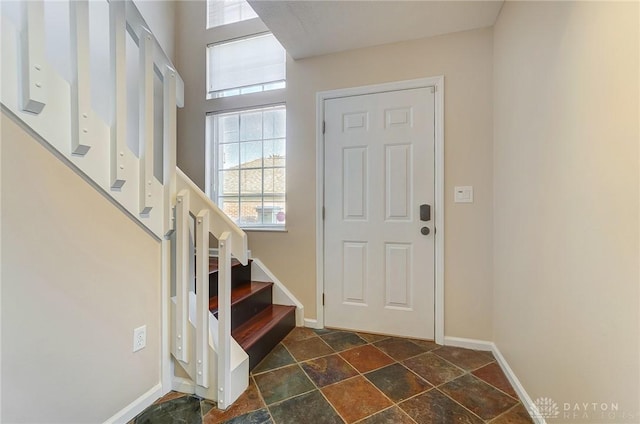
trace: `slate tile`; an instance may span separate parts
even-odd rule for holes
[[[399,402],[431,388],[431,385],[410,371],[399,363],[395,363],[388,366],[366,374],[364,376],[377,387],[388,397],[395,402]]]
[[[404,412],[396,406],[385,410],[375,414],[359,422],[359,424],[415,424],[415,422]]]
[[[518,403],[517,401],[474,376],[470,374],[466,374],[439,387],[441,391],[486,421],[494,418],[511,408]]]
[[[490,424],[533,424],[533,421],[530,415],[525,408],[521,403],[520,403],[507,412],[493,420]]]
[[[372,384],[365,378],[359,376],[322,388],[322,392],[340,415],[347,423],[352,423],[387,408],[393,403],[388,399]]]
[[[341,352],[340,355],[344,358],[361,373],[365,373],[377,369],[395,362],[392,358],[371,344],[358,347]]]
[[[314,359],[300,364],[303,369],[311,379],[318,387],[322,387],[353,377],[359,373],[351,366],[351,365],[338,355],[331,355]]]
[[[299,366],[296,364],[254,376],[257,385],[267,405],[307,392],[316,388]]]
[[[432,353],[426,353],[403,361],[404,365],[425,379],[430,383],[437,386],[454,379],[465,373],[466,372],[438,356]]]
[[[449,346],[444,346],[434,351],[435,354],[443,358],[457,366],[469,371],[479,368],[493,361],[492,357],[485,352]]]
[[[323,424],[342,424],[344,422],[324,397],[317,389],[313,391],[270,406],[269,409],[274,420],[278,424],[300,424],[304,423]]]
[[[282,344],[278,344],[257,366],[253,369],[252,374],[257,374],[274,369],[278,368],[295,363],[295,360],[287,350]]]
[[[427,392],[400,403],[398,406],[418,424],[430,424],[434,423],[441,424],[448,424],[452,423],[459,424],[484,424],[483,420],[473,414],[436,389],[433,389]]]
[[[322,339],[337,352],[338,352],[362,345],[367,344],[367,342],[356,334],[351,332],[346,332],[339,331],[320,336]]]
[[[472,372],[472,374],[516,399],[518,399],[518,396],[500,367],[497,363],[493,362]]]
[[[203,422],[206,424],[211,424],[223,422],[231,419],[265,407],[266,406],[260,395],[256,384],[252,378],[250,377],[248,389],[225,411],[214,408],[210,408],[207,412],[203,414]]]
[[[413,343],[406,339],[394,338],[390,338],[373,344],[388,355],[398,361],[401,361],[420,354],[427,351],[423,348]]]
[[[283,343],[294,358],[298,361],[304,361],[318,357],[334,353],[334,351],[319,337],[312,338],[301,340],[284,340]]]

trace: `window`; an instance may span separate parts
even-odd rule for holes
[[[219,21],[229,25],[223,30],[209,29],[206,50],[206,124],[206,192],[232,220],[245,229],[284,231],[286,222],[286,51],[258,18],[245,24],[236,21],[255,15],[246,2],[237,0],[221,1],[208,0],[209,26]],[[218,17],[213,18],[213,8],[217,8]],[[251,15],[245,14],[247,7]]]
[[[284,105],[279,105],[246,110],[213,114],[207,117],[211,144],[214,155],[213,166],[213,197],[222,210],[242,227],[262,227],[283,228],[286,220],[285,189],[286,141],[286,109]]]
[[[207,29],[227,24],[238,22],[249,19],[256,18],[256,14],[250,6],[245,0],[207,0]]]
[[[255,36],[207,46],[208,66],[207,98],[227,97],[235,95],[285,88],[286,72],[286,53],[284,49],[271,33]]]

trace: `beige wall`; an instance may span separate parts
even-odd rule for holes
[[[165,52],[170,59],[174,61],[175,47],[175,24],[176,2],[172,0],[133,0],[154,35]]]
[[[492,296],[492,56],[492,29],[483,29],[439,37],[364,49],[296,61],[289,60],[287,67],[287,233],[250,232],[248,244],[254,256],[260,258],[304,304],[306,318],[316,318],[315,163],[316,93],[320,91],[441,75],[445,76],[445,182],[446,196],[445,335],[492,340],[491,308]],[[204,22],[200,28],[204,8],[198,2],[178,3],[177,66],[187,84],[186,91],[186,106],[179,114],[178,165],[202,187],[204,182],[204,115],[208,105],[204,100]],[[474,185],[474,204],[453,204],[453,185]]]
[[[177,164],[200,188],[204,189],[205,171],[205,116],[206,108],[205,104],[206,82],[205,76],[206,66],[206,2],[179,1],[176,6],[176,44],[177,48],[175,66],[185,82],[184,93],[185,106],[178,110],[178,121]]]
[[[3,113],[1,139],[1,197],[2,301],[1,305],[2,363],[2,422],[91,423],[103,422],[160,382],[160,282],[161,259],[159,243],[39,143],[21,129]],[[132,354],[133,328],[147,324],[147,348]]]
[[[441,75],[445,77],[445,333],[450,336],[491,339],[491,207],[492,203],[491,174],[492,30],[484,29],[434,38],[370,48],[290,62],[287,69],[288,149],[287,234],[256,233],[249,236],[252,252],[275,271],[304,303],[309,317],[315,317],[315,163],[316,105],[315,94],[319,91]],[[453,204],[453,185],[473,185],[475,189],[475,204]]]
[[[639,359],[638,215],[639,65],[638,3],[588,2],[506,2],[494,30],[494,139],[494,241],[495,263],[494,338],[498,346],[532,398],[549,397],[561,405],[574,402],[619,403],[619,415],[612,421],[593,413],[566,422],[640,422]]]

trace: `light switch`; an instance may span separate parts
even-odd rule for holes
[[[473,203],[473,186],[455,186],[454,188],[455,192],[454,197],[454,203]]]

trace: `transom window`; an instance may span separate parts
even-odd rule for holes
[[[207,93],[207,98],[216,98],[284,88],[286,84],[286,52],[271,32],[241,39],[211,45],[207,47],[208,64]]]
[[[211,28],[219,26],[251,19],[257,17],[257,15],[245,0],[207,0],[207,28]]]
[[[242,227],[283,227],[286,221],[285,187],[286,145],[286,109],[284,105],[279,105],[246,110],[213,114],[208,116],[208,126],[214,154],[213,167],[213,197],[222,210]]]

